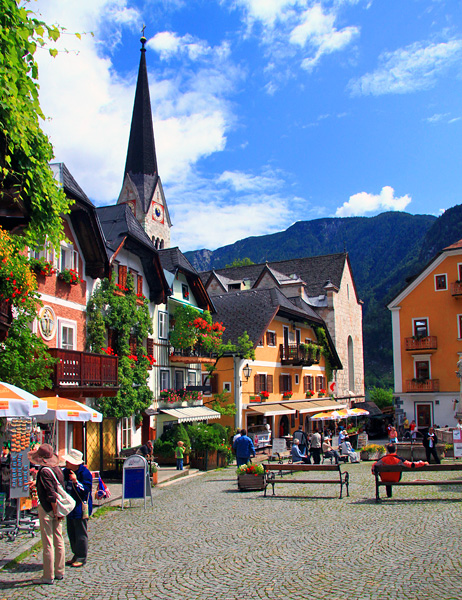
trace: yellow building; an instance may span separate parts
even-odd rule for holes
[[[455,426],[457,418],[462,416],[460,397],[460,380],[457,376],[458,362],[462,357],[462,240],[440,252],[388,305],[392,314],[394,381],[398,422],[406,417],[416,421],[418,428],[426,428],[432,425]]]
[[[236,407],[235,417],[223,417],[221,423],[240,428],[263,428],[268,424],[274,436],[289,435],[301,425],[307,430],[311,429],[310,415],[320,411],[345,407],[344,403],[328,396],[334,388],[335,372],[342,366],[324,322],[308,304],[297,306],[292,302],[277,288],[267,289],[239,290],[213,296],[213,302],[217,313],[213,319],[223,323],[226,328],[223,339],[235,343],[245,330],[252,341],[255,351],[255,360],[246,360],[239,356],[225,356],[219,360],[216,373],[212,379],[212,393],[226,391]],[[323,339],[329,358],[327,363],[323,350]]]

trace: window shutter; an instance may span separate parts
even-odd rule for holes
[[[261,390],[260,387],[260,377],[257,373],[254,377],[254,390],[255,394],[259,394]]]
[[[137,278],[137,294],[143,294],[143,277],[142,275],[138,275]]]
[[[147,338],[146,346],[147,354],[151,356],[155,355],[154,354],[154,339],[150,338]]]
[[[307,378],[310,376],[304,376],[303,379],[303,388],[304,392],[307,392],[309,390],[308,383],[309,379]]]
[[[268,330],[266,333],[266,343],[267,345],[271,345],[271,334]]]
[[[266,379],[267,381],[267,389],[268,393],[273,393],[273,375],[267,375]]]
[[[285,391],[284,386],[284,377],[285,376],[281,375],[279,377],[279,392],[282,393]]]
[[[288,377],[288,386],[289,386],[287,391],[291,391],[293,390],[292,385],[292,377],[290,374]]]
[[[123,265],[119,265],[119,273],[118,282],[120,286],[125,287],[126,287],[127,279],[127,266]]]
[[[213,394],[217,394],[218,392],[218,376],[217,374],[213,374],[210,379],[211,393]]]

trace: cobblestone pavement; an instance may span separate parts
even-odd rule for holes
[[[88,563],[84,569],[68,569],[64,580],[52,586],[33,586],[29,580],[40,575],[41,554],[29,556],[14,570],[0,572],[0,599],[98,599],[125,600],[146,599],[181,600],[301,599],[334,600],[341,598],[368,600],[456,600],[462,597],[461,486],[396,488],[393,499],[377,505],[374,501],[374,482],[370,472],[371,462],[346,466],[351,475],[350,496],[338,499],[338,485],[276,485],[277,496],[264,498],[262,492],[238,492],[234,468],[212,472],[153,491],[154,507],[143,508],[138,500],[133,508],[110,512],[90,522],[90,550]],[[446,474],[430,474],[437,478]]]

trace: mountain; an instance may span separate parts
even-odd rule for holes
[[[204,249],[185,253],[189,261],[200,271],[223,267],[237,259],[249,258],[256,263],[348,251],[359,296],[364,302],[363,324],[366,385],[392,386],[392,374],[391,317],[385,305],[406,283],[406,279],[420,271],[438,251],[462,238],[462,205],[456,205],[438,217],[430,215],[415,215],[399,212],[388,212],[372,217],[329,218],[298,222],[284,231],[269,235],[250,237],[212,251]]]

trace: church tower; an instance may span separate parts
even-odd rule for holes
[[[170,233],[171,223],[160,177],[158,172],[147,71],[146,64],[146,39],[143,35],[140,41],[142,45],[140,61],[126,162],[123,185],[117,203],[127,203],[157,249],[170,248]]]

